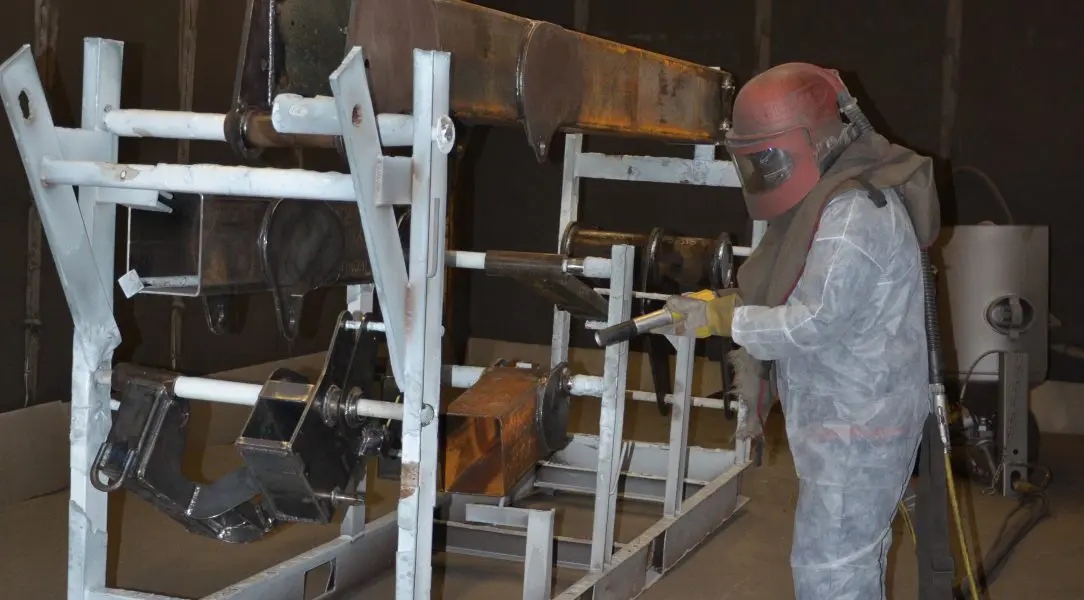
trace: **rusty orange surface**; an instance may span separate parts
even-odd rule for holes
[[[544,385],[545,377],[537,371],[512,367],[494,367],[487,370],[475,385],[449,404],[446,411],[448,419],[443,464],[444,491],[505,497],[520,479],[533,468],[540,456],[534,424],[539,386]]]

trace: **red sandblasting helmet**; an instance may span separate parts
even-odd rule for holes
[[[733,125],[726,136],[725,144],[737,170],[750,216],[757,220],[771,219],[784,213],[796,205],[812,190],[833,157],[847,143],[836,94],[844,89],[837,72],[806,63],[789,63],[774,67],[754,77],[738,92],[733,108]]]

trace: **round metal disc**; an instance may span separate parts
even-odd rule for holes
[[[545,386],[541,389],[537,404],[536,425],[539,443],[543,454],[548,454],[563,449],[569,442],[568,427],[570,415],[570,384],[571,372],[566,363],[561,363],[554,368],[547,378]]]

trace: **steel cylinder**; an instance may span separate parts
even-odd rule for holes
[[[733,257],[729,245],[729,236],[723,234],[716,239],[672,235],[659,228],[645,234],[609,231],[585,227],[572,222],[562,236],[560,253],[570,258],[609,257],[613,245],[630,245],[637,249],[637,263],[635,267],[635,282],[646,282],[646,288],[639,291],[662,293],[688,292],[709,287],[728,287],[733,271]]]

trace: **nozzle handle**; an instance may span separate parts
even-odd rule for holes
[[[635,320],[629,320],[624,322],[596,331],[594,336],[596,343],[599,347],[606,347],[620,343],[629,341],[639,333],[639,329]]]

